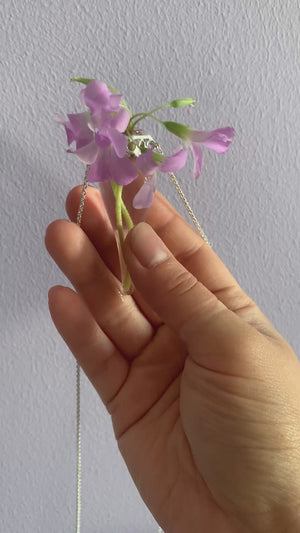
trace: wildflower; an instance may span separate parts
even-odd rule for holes
[[[76,144],[76,150],[67,149],[67,152],[75,154],[79,159],[90,166],[88,177],[88,182],[100,182],[113,180],[120,185],[127,185],[139,175],[136,168],[127,156],[127,147],[128,139],[124,134],[130,118],[128,111],[119,107],[122,97],[121,95],[111,95],[107,87],[104,83],[93,80],[81,93],[81,98],[90,110],[84,113],[67,115],[69,121],[65,122],[59,119],[65,128],[69,146],[74,140]]]
[[[193,106],[196,101],[192,98],[181,98],[148,111],[132,115],[123,98],[116,90],[100,81],[74,77],[72,81],[77,81],[85,85],[80,94],[81,102],[86,108],[85,112],[67,115],[67,120],[58,116],[57,121],[65,127],[68,145],[67,152],[74,154],[89,167],[86,181],[102,183],[101,188],[105,205],[113,227],[117,230],[117,236],[122,280],[125,292],[131,291],[131,281],[128,272],[124,266],[123,251],[125,235],[124,231],[131,229],[138,219],[145,216],[145,210],[152,204],[155,191],[157,171],[171,173],[181,169],[185,165],[189,149],[191,149],[194,160],[194,177],[198,179],[203,164],[202,145],[219,153],[226,153],[234,135],[234,129],[229,127],[208,131],[198,131],[180,123],[160,120],[155,113],[165,108],[180,108],[186,106]],[[155,151],[157,144],[150,135],[145,135],[137,127],[137,123],[149,117],[164,126],[167,130],[183,140],[184,147],[180,146],[172,155],[167,157]],[[145,181],[136,193],[140,180],[133,184],[132,189],[124,191],[122,187],[128,185],[138,178]],[[132,207],[141,212],[133,211]]]
[[[194,168],[193,170],[195,179],[199,177],[203,164],[203,156],[201,146],[202,145],[213,150],[218,153],[225,153],[228,149],[234,136],[235,132],[233,128],[229,127],[222,128],[210,131],[204,131],[194,130],[182,124],[165,121],[163,123],[166,129],[184,140],[186,146],[190,147],[194,158]]]
[[[128,111],[121,106],[122,99],[122,95],[118,94],[111,94],[107,86],[102,82],[96,80],[92,80],[88,84],[81,92],[80,96],[83,104],[85,104],[89,109],[91,114],[93,127],[97,127],[99,131],[104,128],[113,128],[120,132],[125,132],[130,119],[130,115]]]
[[[140,155],[136,161],[136,165],[145,177],[145,181],[133,200],[133,207],[137,209],[146,208],[150,207],[153,201],[155,191],[156,179],[156,170],[167,173],[174,172],[181,169],[185,165],[187,157],[188,150],[181,147],[179,147],[172,156],[166,157],[151,150]]]

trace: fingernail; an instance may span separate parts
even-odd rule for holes
[[[168,251],[160,239],[151,227],[147,224],[142,222],[135,226],[131,234],[130,246],[132,251],[140,263],[146,268],[150,268],[163,262],[169,257]]]

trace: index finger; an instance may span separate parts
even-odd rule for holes
[[[179,262],[189,271],[229,309],[237,314],[260,331],[265,334],[278,338],[278,333],[273,326],[248,295],[244,292],[230,272],[215,252],[191,226],[185,221],[168,201],[160,193],[156,193],[156,199],[148,213],[147,223],[150,224]]]
[[[226,287],[239,286],[233,276],[221,260],[195,229],[188,224],[162,194],[156,192],[156,198],[148,214],[146,222],[150,224],[179,262],[180,262],[200,281],[212,292],[216,292]]]

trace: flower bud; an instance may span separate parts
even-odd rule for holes
[[[185,98],[181,99],[173,100],[170,104],[170,106],[175,108],[180,107],[191,105],[195,105],[193,104],[197,101],[195,99],[189,98]]]

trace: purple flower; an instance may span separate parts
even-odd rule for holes
[[[80,94],[82,103],[87,106],[90,110],[92,115],[94,116],[98,114],[100,110],[104,112],[106,111],[109,113],[118,111],[122,100],[122,95],[118,94],[111,94],[106,84],[97,80],[91,80],[81,92]]]
[[[90,114],[86,112],[78,114],[67,114],[68,120],[66,122],[64,118],[57,114],[55,118],[57,122],[65,127],[67,138],[68,146],[74,141],[76,142],[76,150],[88,144],[92,141],[93,137],[93,133],[90,126]]]
[[[179,147],[172,156],[165,157],[151,150],[142,154],[137,158],[136,163],[139,170],[145,177],[145,181],[133,200],[133,207],[137,209],[148,208],[152,204],[155,192],[156,178],[156,170],[167,173],[174,172],[182,168],[186,162],[188,150],[181,147]]]
[[[113,128],[120,132],[124,132],[128,125],[130,118],[129,112],[120,106],[122,101],[122,95],[110,93],[108,87],[102,82],[93,79],[81,92],[81,100],[90,110],[94,126],[100,130],[107,127]]]
[[[127,140],[124,135],[122,140],[118,135],[116,130],[111,129],[110,131],[95,134],[95,139],[93,145],[91,148],[91,160],[85,162],[91,165],[88,175],[88,181],[93,182],[101,182],[113,180],[120,185],[126,185],[138,177],[138,171],[137,169],[128,157],[126,153],[127,145]]]
[[[120,185],[126,185],[135,179],[138,175],[138,171],[127,155],[127,137],[122,133],[126,130],[130,117],[128,111],[120,107],[122,95],[111,95],[105,83],[93,80],[81,92],[81,98],[90,110],[84,113],[68,115],[68,122],[58,119],[63,124],[66,130],[68,146],[74,141],[77,145],[75,150],[68,149],[67,152],[75,154],[80,160],[89,165],[88,182],[100,182],[113,180]]]
[[[202,145],[213,150],[218,153],[223,153],[227,152],[235,133],[234,129],[230,127],[226,127],[210,131],[203,131],[191,130],[188,138],[188,142],[194,157],[194,168],[193,170],[195,179],[199,177],[203,164],[203,156],[201,148],[201,144]]]
[[[222,128],[210,131],[203,131],[193,130],[186,125],[175,122],[165,121],[163,123],[167,130],[179,137],[185,142],[186,146],[191,148],[194,158],[194,177],[198,178],[202,169],[203,161],[203,157],[201,148],[201,144],[219,153],[224,153],[228,150],[235,133],[234,129],[230,127]]]

